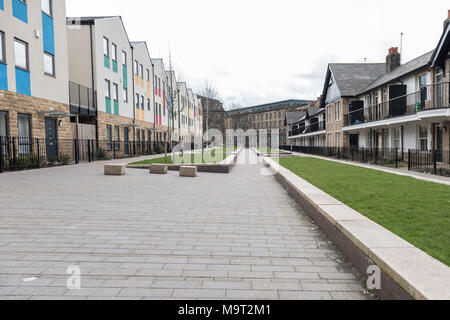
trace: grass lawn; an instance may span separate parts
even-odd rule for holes
[[[203,157],[201,153],[193,154],[185,154],[183,158],[183,164],[217,164],[221,162],[227,158],[231,153],[231,152],[235,151],[235,148],[219,148],[212,152],[214,153],[208,152],[204,152]],[[166,164],[164,154],[162,157],[158,158],[131,163],[133,165],[160,164]],[[171,156],[168,155],[167,160],[167,164],[172,164],[174,163]],[[218,158],[216,159],[214,158],[214,154]],[[221,154],[223,155],[221,157],[217,156]]]
[[[289,153],[283,150],[275,149],[258,148],[257,150],[262,153],[269,154],[273,153],[278,154],[284,154]]]
[[[416,246],[450,267],[450,186],[438,184],[374,170],[313,158],[286,157],[280,159],[280,164],[342,202]]]

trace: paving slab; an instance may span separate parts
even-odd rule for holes
[[[357,298],[365,299],[362,286],[357,283],[352,267],[272,176],[262,174],[262,167],[254,153],[245,150],[240,153],[237,166],[227,175],[203,173],[196,179],[180,179],[177,172],[169,171],[167,175],[149,175],[148,170],[128,169],[126,176],[104,176],[104,163],[124,163],[121,160],[1,174],[0,191],[4,197],[0,203],[0,299],[247,299],[312,299]],[[329,291],[305,290],[303,282],[341,280],[354,281],[350,291],[341,291],[349,284],[329,285]],[[70,265],[81,266],[81,290],[69,290],[64,286],[69,276],[66,271]],[[24,284],[21,279],[32,276],[38,277],[35,283]]]

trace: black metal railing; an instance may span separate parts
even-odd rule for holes
[[[372,164],[394,168],[407,167],[409,171],[415,171],[430,174],[445,176],[450,176],[450,151],[438,150],[421,151],[413,149],[405,150],[398,148],[365,148],[349,147],[345,148],[329,147],[297,146],[282,146],[281,149],[285,150],[331,158],[356,162]]]
[[[314,155],[332,158],[340,160],[345,160],[378,165],[397,168],[401,166],[407,166],[403,162],[405,155],[399,148],[376,148],[370,149],[351,147],[323,147],[301,146],[284,146],[280,149]]]
[[[442,82],[425,86],[418,90],[412,93],[401,95],[392,99],[375,104],[365,108],[356,108],[356,110],[352,110],[352,102],[349,107],[350,111],[344,115],[344,126],[350,126],[373,122],[397,117],[413,115],[422,112],[435,109],[450,108],[450,97],[449,82]],[[360,102],[362,107],[362,101],[358,101]]]
[[[86,87],[73,82],[69,82],[69,91],[70,113],[77,114],[89,116],[97,116],[97,101],[96,92],[91,88]]]
[[[324,121],[319,121],[321,122],[316,122],[309,125],[308,126],[304,125],[294,125],[292,129],[289,133],[289,137],[296,136],[323,131],[327,130],[326,129],[326,122]]]
[[[411,171],[415,171],[430,174],[445,176],[450,177],[450,151],[436,150],[421,151],[419,150],[411,149],[408,153],[408,169]]]
[[[161,141],[128,141],[94,140],[68,139],[49,139],[16,137],[0,137],[0,173],[4,171],[13,171],[74,164],[104,160],[118,159],[156,154],[164,154],[166,145]],[[173,143],[167,142],[167,150],[168,154],[172,151]]]

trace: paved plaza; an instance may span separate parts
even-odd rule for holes
[[[230,174],[216,174],[200,173],[198,178],[180,178],[177,172],[171,172],[167,175],[149,175],[148,170],[128,169],[126,177],[103,176],[103,161],[91,164],[0,174],[0,299],[367,299],[352,267],[273,177],[260,174],[261,165],[238,165]],[[69,290],[66,285],[68,277],[67,268],[73,264],[81,268],[81,290]],[[255,157],[254,153],[246,150],[239,157]],[[33,281],[23,281],[31,277],[38,278]]]

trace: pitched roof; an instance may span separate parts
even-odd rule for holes
[[[385,63],[331,63],[329,67],[339,89],[341,96],[354,96],[365,89],[379,77],[385,74],[386,70],[386,66]],[[328,86],[328,82],[324,85]]]
[[[373,82],[365,88],[361,90],[357,94],[362,94],[369,91],[393,81],[399,78],[417,70],[428,66],[431,58],[435,50],[433,50],[406,63],[398,67],[391,72],[384,75],[380,77]]]
[[[298,122],[307,116],[305,111],[298,111],[296,112],[287,112],[286,115],[286,121],[287,125],[290,125]]]
[[[448,57],[450,48],[450,18],[445,21],[444,26],[444,31],[440,39],[436,49],[433,54],[430,62],[432,66],[436,66],[437,65],[442,67],[445,66],[444,60]]]

